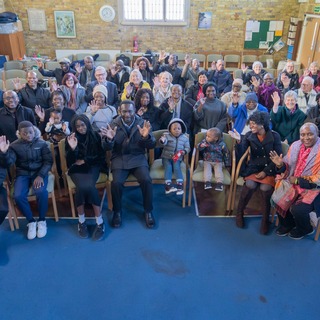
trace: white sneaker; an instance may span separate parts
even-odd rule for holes
[[[37,230],[37,236],[38,238],[42,238],[46,236],[47,232],[47,228],[46,221],[38,221],[37,226],[38,227]]]
[[[317,228],[318,222],[318,218],[316,212],[313,211],[309,213],[310,219],[310,223],[314,229]]]
[[[30,240],[34,239],[36,236],[37,223],[35,222],[30,222],[27,224],[28,228],[27,238]]]

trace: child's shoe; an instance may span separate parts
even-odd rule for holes
[[[215,190],[218,191],[223,191],[223,184],[221,183],[217,183],[215,187]]]
[[[37,231],[37,222],[30,222],[27,224],[28,228],[27,238],[30,240],[34,239],[36,237]]]
[[[169,182],[165,184],[165,194],[169,194],[169,193],[177,191],[177,189],[173,186],[171,182]]]
[[[182,195],[184,194],[183,185],[182,183],[177,183],[176,191],[176,195]]]
[[[47,232],[47,226],[46,221],[38,221],[37,226],[37,236],[38,238],[42,238],[46,236]]]
[[[205,190],[213,188],[212,187],[212,186],[211,182],[207,181],[204,183],[204,188]]]

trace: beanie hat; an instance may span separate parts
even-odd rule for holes
[[[105,97],[107,102],[108,96],[107,88],[103,85],[98,85],[94,87],[93,91],[93,95],[94,97],[95,93],[99,92],[103,94]]]
[[[246,97],[245,102],[247,103],[249,101],[253,101],[258,102],[258,98],[256,94],[257,93],[251,92],[247,94]]]
[[[33,127],[33,124],[29,121],[23,121],[21,122],[20,122],[18,126],[18,130],[21,130],[22,128]]]

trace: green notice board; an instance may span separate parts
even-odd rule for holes
[[[245,37],[244,46],[245,49],[268,49],[269,46],[273,44],[282,37],[283,32],[283,28],[284,22],[282,21],[260,20],[248,20],[246,23]]]

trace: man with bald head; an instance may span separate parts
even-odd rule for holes
[[[211,67],[211,71],[209,71],[207,76],[209,81],[214,83],[217,89],[216,94],[217,98],[219,98],[224,94],[231,91],[232,87],[232,83],[233,81],[230,73],[226,70],[225,69],[225,62],[220,59],[216,61],[218,62],[213,61]]]
[[[75,67],[77,72],[76,76],[77,76],[82,87],[86,88],[87,84],[95,80],[97,80],[95,76],[95,71],[96,67],[94,65],[94,60],[92,56],[89,55],[84,58],[84,67],[81,67],[79,63],[77,63]]]
[[[113,106],[117,108],[119,103],[119,99],[117,90],[117,86],[113,83],[109,81],[106,80],[107,76],[107,73],[105,68],[101,66],[97,66],[95,70],[95,78],[98,80],[93,81],[88,84],[87,83],[86,92],[86,101],[90,103],[93,99],[93,90],[96,85],[104,85],[107,89],[108,95],[107,100],[107,104]]]
[[[17,93],[11,90],[9,90],[3,93],[4,108],[0,108],[0,136],[6,136],[11,143],[17,139],[16,132],[18,128],[19,123],[26,120],[31,122],[32,124],[36,125],[35,117],[33,112],[30,108],[24,107],[19,103],[19,99]]]
[[[19,98],[21,104],[33,110],[34,111],[36,105],[41,106],[41,108],[46,109],[50,108],[50,92],[47,88],[42,88],[39,84],[37,74],[33,71],[28,71],[26,78],[27,82],[25,86],[22,86],[18,80],[14,80],[15,84],[15,88]]]

